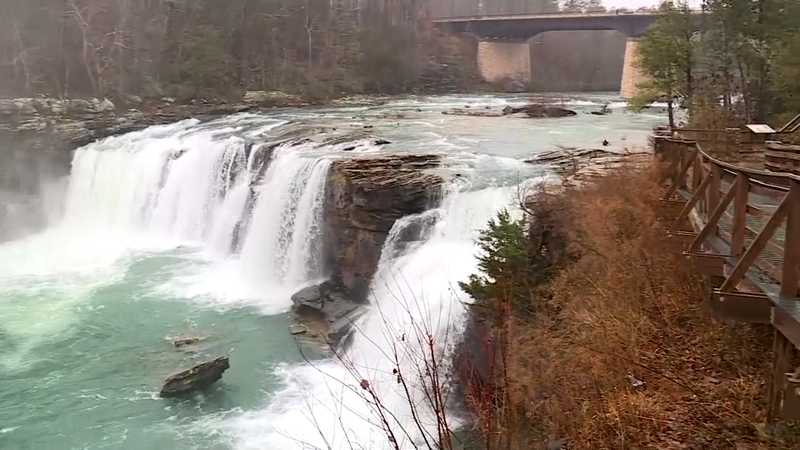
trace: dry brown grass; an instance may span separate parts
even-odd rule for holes
[[[765,418],[765,396],[772,335],[769,327],[724,324],[714,320],[703,304],[702,280],[695,275],[674,244],[668,241],[658,199],[661,191],[652,172],[627,172],[608,176],[589,187],[563,193],[559,207],[573,257],[550,284],[550,297],[532,300],[545,303],[534,319],[511,319],[509,326],[509,393],[513,422],[502,426],[514,436],[512,449],[542,448],[564,438],[573,449],[733,449],[800,448],[795,442],[769,440],[760,430]]]

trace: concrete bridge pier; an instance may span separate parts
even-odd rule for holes
[[[623,71],[621,83],[621,97],[628,99],[634,97],[638,92],[638,85],[647,79],[638,65],[639,57],[639,49],[640,39],[637,37],[628,37],[626,44]]]
[[[478,66],[481,77],[486,81],[492,83],[507,83],[518,84],[522,87],[527,87],[531,80],[531,53],[529,40],[519,41],[479,41],[478,46]]]

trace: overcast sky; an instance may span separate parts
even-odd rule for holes
[[[635,9],[644,6],[656,6],[662,2],[659,0],[604,0],[605,5],[612,8],[623,8]],[[702,2],[699,0],[690,0],[690,4],[693,6],[698,6]]]

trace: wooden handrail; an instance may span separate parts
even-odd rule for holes
[[[752,176],[757,176],[781,180],[785,180],[800,181],[800,176],[790,173],[773,172],[743,167],[717,159],[711,156],[702,149],[701,145],[693,141],[680,141],[684,143],[694,145],[700,152],[704,159],[714,164],[737,173],[743,173]]]
[[[717,294],[737,294],[739,283],[748,277],[752,286],[763,286],[764,295],[785,299],[798,297],[797,283],[800,278],[800,227],[796,222],[800,221],[800,176],[788,173],[777,173],[741,166],[718,159],[707,152],[700,143],[692,140],[668,137],[657,137],[656,142],[670,146],[662,154],[669,162],[665,180],[671,181],[665,199],[678,194],[687,201],[670,229],[674,231],[695,211],[696,238],[686,250],[693,254],[708,253],[729,255],[723,275],[725,279]],[[774,235],[787,223],[781,246]],[[776,276],[775,264],[779,256],[784,269]],[[764,273],[773,281],[771,286],[764,286]],[[751,195],[759,195],[756,207],[750,199]],[[732,217],[725,212],[733,205]],[[756,274],[748,275],[754,268],[758,269]],[[729,188],[723,193],[723,185]],[[720,234],[723,227],[726,235]]]

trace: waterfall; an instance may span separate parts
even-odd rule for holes
[[[356,448],[393,449],[374,412],[362,396],[361,380],[367,380],[385,406],[398,421],[393,426],[402,449],[413,448],[422,440],[409,406],[409,399],[392,370],[396,367],[391,348],[399,348],[399,364],[410,387],[411,401],[420,408],[415,412],[426,429],[435,431],[434,415],[424,406],[426,402],[417,371],[419,360],[413,356],[413,344],[402,344],[414,336],[413,327],[423,324],[434,338],[436,356],[441,358],[442,372],[446,373],[455,342],[465,320],[464,303],[469,301],[457,285],[477,270],[476,244],[477,233],[496,212],[499,206],[512,204],[514,188],[489,188],[471,192],[453,192],[447,195],[440,208],[398,220],[384,245],[380,265],[371,287],[371,308],[357,324],[353,339],[341,360],[328,360],[286,368],[284,374],[286,385],[264,410],[242,414],[228,420],[223,427],[236,439],[236,448],[244,450],[267,448],[330,448],[336,450],[350,449],[350,443],[357,443]],[[451,426],[457,426],[457,419],[452,419]]]
[[[284,309],[289,306],[288,295],[299,287],[325,275],[322,265],[321,224],[328,170],[332,161],[316,150],[313,144],[289,145],[252,144],[223,130],[197,127],[194,120],[104,140],[79,149],[74,156],[62,228],[68,236],[81,235],[96,241],[93,247],[102,252],[111,243],[119,256],[127,250],[146,249],[167,249],[183,246],[200,249],[211,261],[234,262],[239,284],[249,286],[246,297],[269,296]],[[275,299],[278,286],[282,299]]]
[[[321,224],[327,176],[331,161],[325,158],[315,159],[302,156],[302,146],[283,146],[276,149],[271,163],[264,176],[264,183],[260,186],[248,233],[243,245],[241,259],[243,271],[248,278],[261,283],[299,286],[308,281],[318,279],[324,275],[321,254]]]

